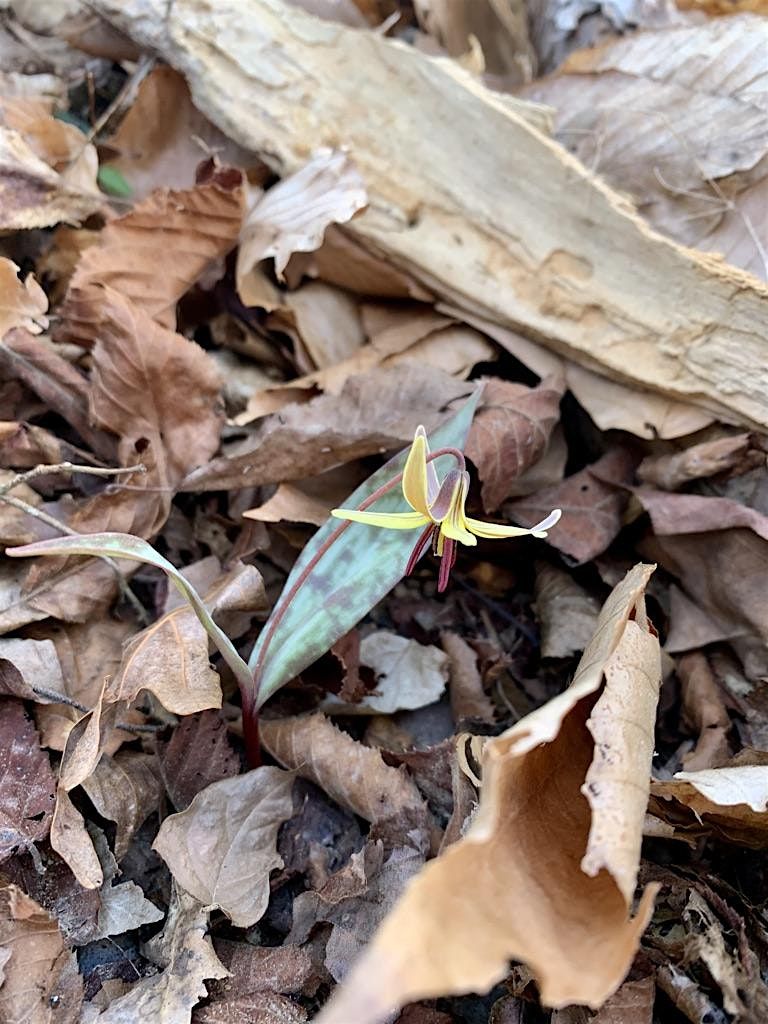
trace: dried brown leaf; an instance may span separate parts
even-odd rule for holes
[[[457,633],[443,631],[440,638],[442,646],[450,660],[450,698],[452,714],[456,723],[468,720],[477,720],[493,724],[495,718],[494,706],[484,691],[482,679],[477,663],[477,656],[468,643]]]
[[[229,742],[227,729],[223,719],[217,711],[206,711],[184,717],[174,731],[170,740],[160,747],[158,761],[158,766],[167,792],[176,810],[185,810],[197,794],[213,783],[237,775],[240,770],[240,758]]]
[[[176,325],[176,304],[209,267],[228,253],[237,241],[244,210],[244,194],[240,172],[218,173],[210,182],[182,191],[158,191],[135,207],[131,212],[111,222],[102,230],[98,244],[89,247],[82,255],[60,312],[64,322],[58,338],[91,345],[100,337],[105,327],[101,287],[118,294],[144,316],[166,330],[173,330]]]
[[[37,692],[36,688],[42,688],[49,691],[63,692],[65,684],[56,648],[50,639],[39,640],[31,639],[2,639],[0,643],[0,693],[7,696],[14,696],[33,701],[46,701],[45,696]]]
[[[400,815],[411,815],[424,823],[426,808],[416,786],[407,775],[384,764],[378,751],[364,746],[339,730],[322,713],[304,717],[261,721],[261,737],[264,745],[271,755],[288,769],[315,783],[341,806],[371,822],[382,821]]]
[[[473,421],[465,452],[477,467],[482,484],[482,499],[486,512],[494,512],[509,495],[513,481],[533,466],[545,452],[553,429],[559,418],[559,405],[564,389],[563,377],[548,377],[534,388],[496,378],[485,378],[481,406]]]
[[[689,772],[717,767],[724,764],[730,756],[728,737],[732,725],[724,704],[724,700],[706,656],[700,650],[684,655],[678,659],[676,671],[681,685],[681,697],[684,723],[697,737],[695,748],[683,757],[683,767]]]
[[[658,641],[644,614],[643,592],[653,567],[638,565],[616,587],[603,608],[597,630],[569,689],[484,746],[482,803],[465,838],[452,845],[416,877],[318,1021],[324,1024],[377,1021],[408,1000],[457,992],[484,991],[507,973],[509,958],[522,959],[534,969],[544,1004],[559,1006],[578,1001],[598,1008],[619,985],[630,965],[651,910],[653,888],[646,890],[635,918],[629,917],[638,869],[653,742],[655,710],[661,673]]]
[[[143,200],[157,188],[190,189],[195,185],[196,166],[213,151],[223,164],[243,167],[254,163],[254,157],[229,140],[194,107],[185,78],[169,66],[157,66],[141,82],[134,101],[114,134],[105,143],[116,154],[105,161],[105,166],[119,171],[131,187],[133,199]]]
[[[50,841],[53,848],[67,864],[80,884],[86,889],[95,889],[100,887],[105,879],[93,842],[86,829],[84,819],[72,802],[67,791],[63,786],[59,786],[56,793],[56,805],[50,829]]]
[[[173,609],[126,644],[120,669],[108,686],[109,699],[131,701],[143,689],[151,690],[168,710],[181,715],[221,706],[221,692],[217,674],[209,665],[209,638],[193,610],[186,603]],[[264,609],[266,600],[261,576],[254,567],[240,564],[219,579],[204,597],[208,609],[215,616],[228,611],[253,612]]]
[[[435,369],[401,365],[388,370],[380,369],[347,380],[340,395],[321,395],[306,403],[290,405],[261,424],[235,454],[215,459],[187,477],[182,489],[198,491],[297,480],[367,455],[395,449],[412,440],[415,429],[422,422],[429,430],[443,418],[446,408],[468,392],[468,386]]]
[[[730,766],[687,772],[678,772],[671,781],[654,781],[652,785],[650,810],[664,821],[669,820],[683,833],[713,833],[738,844],[761,849],[768,846],[768,767],[760,765]]]
[[[48,321],[45,315],[48,308],[48,301],[44,291],[30,273],[23,282],[18,278],[19,267],[9,259],[0,256],[0,339],[12,328],[23,328],[35,335],[47,327]]]
[[[637,469],[637,476],[644,484],[664,490],[673,491],[690,481],[714,475],[732,469],[744,461],[750,446],[750,434],[743,433],[718,438],[693,445],[673,454],[651,455],[644,459]]]
[[[317,151],[303,168],[274,186],[258,199],[247,215],[242,229],[236,272],[239,290],[241,281],[259,261],[274,255],[276,273],[280,278],[293,252],[310,252],[320,247],[326,228],[333,223],[345,223],[368,204],[364,183],[347,152],[323,147]]]
[[[47,754],[40,749],[36,730],[26,715],[21,701],[3,698],[0,702],[0,861],[7,860],[14,850],[27,846],[46,837],[51,827],[54,805],[55,783]]]
[[[536,563],[535,606],[541,632],[541,656],[547,658],[564,658],[584,650],[594,633],[600,608],[599,602],[575,581],[571,575],[547,563]]]
[[[300,369],[309,372],[331,366],[353,357],[363,344],[365,337],[357,301],[346,292],[321,282],[310,282],[296,290],[285,294],[286,311],[277,313],[269,319],[268,324],[276,329],[281,329],[294,336],[298,347],[297,355]]]
[[[6,885],[0,891],[0,954],[2,961],[2,982],[0,986],[0,1018],[6,1024],[53,1024],[60,1020],[65,1024],[75,1024],[82,999],[82,983],[77,973],[77,966],[74,954],[65,950],[63,939],[55,920],[15,885]]]
[[[159,809],[162,793],[156,757],[127,749],[113,756],[103,755],[93,771],[81,784],[99,814],[116,823],[114,854],[119,863],[127,851],[134,834],[150,814]]]
[[[273,496],[257,508],[250,509],[242,514],[246,518],[268,523],[290,522],[295,523],[309,523],[320,527],[325,523],[333,506],[326,501],[309,494],[298,487],[291,484],[281,483]]]
[[[261,992],[252,996],[236,997],[219,1002],[215,1001],[193,1012],[192,1020],[193,1024],[305,1024],[308,1018],[304,1008],[285,996],[270,992]]]
[[[103,200],[96,183],[98,160],[94,146],[86,141],[77,127],[52,117],[52,102],[39,98],[6,98],[0,104],[0,149],[2,168],[0,175],[0,226],[5,231],[49,227],[61,221],[79,223],[101,207]]]
[[[627,500],[626,484],[631,480],[633,465],[632,457],[622,449],[613,449],[593,464],[569,477],[558,486],[540,491],[533,495],[509,503],[505,508],[512,518],[526,526],[530,526],[544,518],[553,507],[563,509],[563,519],[560,527],[551,533],[548,543],[580,562],[588,561],[605,550],[621,529],[621,515]]]
[[[164,820],[153,846],[165,860],[178,883],[204,905],[222,909],[238,927],[249,927],[262,917],[269,899],[269,876],[272,869],[283,865],[276,848],[277,833],[281,824],[293,814],[292,799],[293,776],[275,767],[262,767],[242,775],[216,782],[195,796],[187,810],[170,816]]]
[[[164,930],[143,948],[145,955],[163,970],[138,981],[123,995],[114,1000],[96,1019],[97,1024],[134,1024],[138,1021],[156,1021],[163,1024],[189,1024],[191,1008],[207,994],[204,980],[226,977],[227,972],[216,956],[207,935],[208,914],[193,897],[175,888]]]

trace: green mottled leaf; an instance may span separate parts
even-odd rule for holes
[[[6,549],[6,554],[15,557],[70,555],[108,556],[146,563],[161,569],[191,605],[202,625],[245,691],[251,693],[253,686],[252,673],[227,636],[213,620],[196,590],[174,566],[142,539],[121,533],[101,533],[81,536],[69,536]]]
[[[290,603],[265,648],[269,622],[264,628],[248,662],[256,671],[257,703],[260,707],[274,692],[316,660],[368,613],[402,578],[411,552],[419,536],[419,531],[390,530],[354,523],[328,549]],[[463,449],[479,398],[478,390],[453,417],[429,437],[431,449],[452,446]],[[383,484],[403,470],[407,456],[407,449],[388,462],[363,483],[344,503],[344,507],[354,508]],[[340,524],[332,518],[314,536],[304,549],[288,578],[283,594],[287,592],[315,554]],[[409,511],[399,487],[376,502],[371,510],[389,512]],[[281,609],[279,601],[272,616]]]

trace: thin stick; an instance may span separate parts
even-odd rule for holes
[[[62,473],[67,474],[77,473],[101,477],[108,477],[115,476],[125,473],[146,473],[146,467],[140,463],[130,467],[107,468],[73,464],[68,461],[56,464],[40,464],[29,470],[15,475],[11,480],[0,485],[0,497],[17,486],[45,475]]]
[[[71,536],[82,536],[77,531],[73,530],[43,510],[9,494],[0,492],[0,500],[45,523],[61,533]],[[142,623],[147,624],[149,620],[149,616],[138,598],[133,592],[114,560],[107,556],[99,556],[115,573],[121,593],[130,603]]]

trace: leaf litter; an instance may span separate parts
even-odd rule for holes
[[[768,847],[768,622],[763,595],[768,537],[767,406],[757,391],[753,343],[718,348],[729,318],[709,300],[724,285],[765,312],[766,235],[760,203],[766,175],[764,10],[600,5],[251,0],[247,20],[223,12],[184,35],[200,4],[183,0],[170,23],[163,3],[66,2],[53,16],[13,0],[2,17],[0,99],[0,395],[0,538],[5,549],[48,541],[58,557],[3,561],[0,571],[0,1017],[4,1021],[79,1024],[378,1024],[660,1024],[762,1021],[768,1012],[764,850]],[[550,535],[457,547],[449,589],[438,594],[437,563],[415,533],[329,520],[330,509],[353,508],[400,472],[406,478],[373,506],[387,517],[418,501],[405,454],[422,426],[442,454],[423,471],[447,486],[469,471],[455,514],[526,531],[561,508]],[[503,152],[517,152],[516,181],[502,180],[510,211],[533,182],[538,196],[516,225],[472,212],[478,180],[461,153],[502,173]],[[263,55],[271,92],[241,94],[242,44]],[[654,255],[697,330],[653,302]],[[616,257],[616,276],[578,248],[588,236]],[[663,360],[674,349],[692,375],[670,389]],[[472,138],[454,139],[463,109],[485,111]],[[720,255],[690,257],[660,236]],[[459,174],[440,194],[430,174]],[[626,312],[634,289],[647,319]],[[340,83],[337,54],[353,53]],[[562,184],[581,190],[577,213]]]

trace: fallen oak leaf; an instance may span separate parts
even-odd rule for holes
[[[484,385],[480,408],[475,416],[464,453],[476,464],[481,481],[483,506],[488,513],[496,511],[509,495],[514,480],[533,466],[545,452],[553,429],[559,418],[559,407],[565,386],[562,376],[553,375],[546,378],[535,388],[497,378],[481,378]]]
[[[487,990],[507,973],[509,959],[522,959],[533,968],[545,1005],[563,1006],[574,1001],[598,1008],[624,979],[650,916],[655,887],[646,888],[634,919],[629,916],[638,869],[652,751],[655,710],[661,676],[659,642],[644,614],[643,593],[653,566],[638,565],[618,584],[603,607],[597,629],[569,689],[484,745],[481,804],[466,835],[425,867],[408,888],[346,980],[317,1019],[319,1024],[373,1024],[407,1001],[433,996]]]
[[[277,834],[281,824],[293,814],[292,797],[293,775],[278,768],[266,766],[241,775],[214,783],[196,795],[186,810],[169,816],[163,821],[153,846],[166,862],[177,882],[203,905],[222,909],[237,927],[249,927],[259,920],[266,909],[269,897],[269,874],[283,863],[276,849]]]
[[[47,836],[51,826],[54,804],[55,782],[47,754],[40,749],[37,734],[33,724],[26,715],[21,701],[13,699],[2,699],[0,705],[0,861],[5,861],[17,848],[25,848]]]

